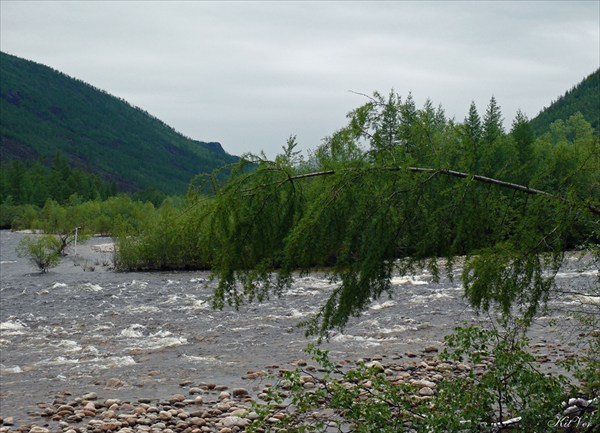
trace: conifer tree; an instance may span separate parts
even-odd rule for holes
[[[478,167],[477,164],[480,156],[480,152],[479,148],[483,132],[481,120],[474,101],[472,101],[469,110],[468,115],[464,121],[464,128],[467,144],[467,150],[470,154],[470,162],[468,166],[472,172],[477,172]]]
[[[481,119],[477,111],[476,105],[474,101],[472,101],[469,110],[468,115],[464,121],[465,129],[467,137],[474,143],[478,143],[481,138],[482,134],[482,128]]]
[[[24,164],[20,161],[17,161],[12,164],[11,170],[2,170],[3,186],[6,190],[3,196],[7,198],[10,197],[13,204],[22,204],[27,203],[28,199],[27,195],[28,183]]]
[[[410,92],[402,104],[399,95],[397,98],[400,104],[399,108],[401,127],[400,133],[403,143],[409,154],[414,155],[415,151],[414,145],[415,141],[415,130],[417,115],[416,105]]]
[[[503,121],[500,107],[499,107],[494,96],[492,96],[488,105],[486,111],[483,121],[483,140],[486,145],[490,145],[504,134]]]
[[[535,139],[535,134],[526,115],[519,109],[513,121],[510,134],[515,141],[518,150],[519,162],[522,165],[526,163],[531,157],[531,147]]]

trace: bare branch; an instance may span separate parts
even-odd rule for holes
[[[370,101],[379,105],[384,105],[379,101],[378,101],[374,98],[371,96],[364,93],[358,92],[352,90],[348,90],[349,93],[352,93],[361,96],[365,97],[370,100]]]
[[[542,195],[562,202],[566,202],[564,198],[558,196],[539,189],[532,188],[528,186],[505,181],[480,175],[475,175],[448,169],[437,169],[422,167],[391,167],[374,167],[373,170],[392,171],[398,171],[405,170],[417,173],[421,172],[426,173],[440,174],[460,178],[466,179],[470,178],[475,181],[483,183],[495,185],[534,195]],[[325,171],[313,172],[289,177],[286,181],[291,181],[314,177],[333,175],[336,174],[336,170],[327,170]],[[588,202],[586,208],[595,215],[600,215],[600,210]]]

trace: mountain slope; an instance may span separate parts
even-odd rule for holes
[[[183,192],[191,178],[199,173],[207,172],[237,160],[237,157],[227,154],[218,143],[206,143],[189,139],[154,117],[122,100],[92,86],[45,66],[4,53],[0,53],[0,142],[3,160],[40,158],[46,161],[59,152],[65,155],[72,165],[97,173],[107,180],[114,180],[123,190],[136,190],[155,188],[168,193]]]
[[[565,120],[577,112],[581,112],[585,118],[590,123],[597,133],[600,131],[600,69],[598,69],[583,80],[555,101],[548,107],[543,109],[530,123],[537,135],[541,135],[549,131],[550,124],[557,120],[561,119]]]

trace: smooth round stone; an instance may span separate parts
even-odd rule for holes
[[[424,396],[432,396],[434,395],[434,391],[429,387],[423,387],[418,391],[419,395]]]

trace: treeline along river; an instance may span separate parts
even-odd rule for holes
[[[162,399],[191,384],[205,382],[236,386],[250,386],[242,377],[251,371],[259,371],[274,366],[288,368],[300,358],[307,358],[303,351],[310,341],[296,325],[316,312],[334,287],[323,273],[297,277],[291,290],[260,304],[243,305],[238,311],[230,308],[215,312],[211,307],[212,283],[208,272],[119,273],[111,271],[112,254],[99,246],[112,242],[106,238],[93,238],[77,248],[46,274],[38,274],[25,258],[18,258],[14,250],[24,234],[2,231],[0,235],[1,246],[0,367],[0,409],[3,417],[13,416],[16,423],[27,422],[39,409],[38,405],[65,394],[80,395],[92,391],[105,398],[136,399]],[[424,272],[408,277],[395,277],[393,294],[374,301],[363,315],[352,320],[344,332],[334,332],[323,345],[334,359],[351,359],[376,357],[409,360],[407,352],[420,353],[424,348],[441,347],[445,335],[464,321],[489,320],[487,316],[478,318],[464,300],[459,277],[452,281],[444,277],[436,284],[429,273]],[[531,331],[538,350],[558,356],[577,351],[569,320],[559,311],[540,319]],[[574,255],[556,277],[560,287],[585,291],[597,283],[598,271],[589,259],[576,260]],[[574,296],[562,296],[551,305],[561,310],[580,302]]]

